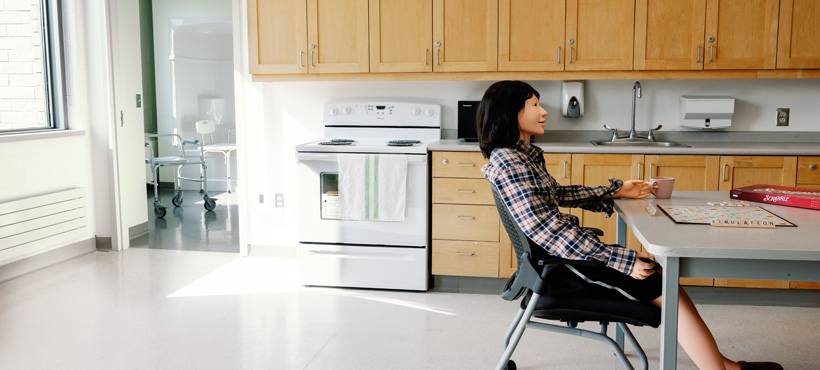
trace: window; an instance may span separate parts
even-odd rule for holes
[[[16,132],[60,128],[66,128],[65,116],[62,40],[60,25],[61,0],[15,0],[4,2],[5,7],[0,7],[0,133]]]

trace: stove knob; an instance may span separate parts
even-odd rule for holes
[[[428,117],[432,117],[434,113],[434,110],[429,108],[424,110],[424,115]]]
[[[415,116],[419,115],[421,113],[420,108],[414,106],[414,107],[411,108],[411,114]]]
[[[333,107],[334,108],[330,108],[329,112],[330,116],[334,116],[338,115],[339,112],[337,108]]]
[[[352,111],[351,107],[347,106],[344,106],[346,107],[343,107],[342,112],[345,115],[347,115],[351,113]]]

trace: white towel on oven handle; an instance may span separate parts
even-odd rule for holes
[[[366,221],[403,221],[405,217],[407,166],[408,159],[406,155],[352,154],[339,154],[338,158],[339,170],[339,196],[341,216],[341,220]]]

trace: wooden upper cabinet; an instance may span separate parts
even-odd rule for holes
[[[370,72],[431,72],[433,59],[432,41],[433,37],[433,0],[370,0]]]
[[[820,68],[820,2],[813,0],[780,0],[780,9],[777,62],[777,68],[781,69],[810,68]]]
[[[635,70],[703,70],[704,34],[706,11],[706,0],[638,0],[636,4],[634,66]]]
[[[368,0],[307,0],[307,4],[309,68],[309,73],[365,73],[369,71],[368,50]]]
[[[248,0],[250,70],[252,74],[330,73],[357,73],[368,72],[368,0]]]
[[[498,43],[498,0],[433,0],[433,70],[440,72],[497,71]]]
[[[758,184],[765,184],[787,186],[795,186],[797,169],[797,156],[721,156],[721,172],[719,182],[719,191],[727,191],[736,188]]]
[[[499,8],[498,71],[564,71],[563,51],[565,28],[565,0],[499,0]]]
[[[566,36],[564,59],[566,71],[601,70],[632,70],[633,64],[633,44],[635,11],[635,0],[567,0],[566,19]]]
[[[248,0],[249,48],[249,55],[250,73],[258,74],[308,73],[307,55],[307,21],[305,0]]]
[[[778,36],[778,0],[707,0],[704,57],[704,69],[774,69],[776,64],[776,47]]]

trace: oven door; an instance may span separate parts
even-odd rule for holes
[[[361,221],[344,221],[339,219],[338,198],[338,153],[321,153],[297,152],[300,214],[299,231],[299,239],[300,243],[342,244],[372,246],[425,247],[427,238],[427,158],[427,154],[408,154],[406,203],[404,220],[399,222]]]

